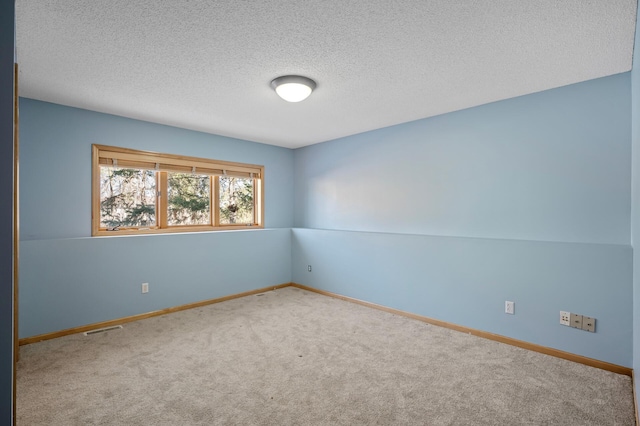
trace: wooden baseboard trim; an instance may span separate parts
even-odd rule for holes
[[[327,291],[295,283],[285,283],[261,288],[218,298],[206,300],[150,312],[82,326],[20,339],[19,345],[24,345],[69,335],[117,325],[180,311],[209,305],[291,286],[304,290],[346,301],[375,309],[421,321],[429,324],[446,328],[537,352],[597,368],[632,377],[636,414],[638,418],[635,384],[633,369],[552,348],[547,347],[492,333],[463,326],[419,315]],[[636,423],[640,426],[640,422]]]
[[[395,309],[330,292],[291,282],[291,286],[316,293],[365,306],[398,315],[414,319],[434,325],[462,332],[487,339],[556,357],[620,374],[632,376],[633,369],[575,354],[527,342],[504,336],[475,329],[439,320],[426,317],[408,312]]]
[[[42,334],[30,337],[19,339],[19,345],[24,345],[52,339],[73,334],[86,332],[102,328],[114,326],[153,317],[190,309],[209,305],[256,294],[291,286],[291,282],[282,284],[275,285],[217,298],[187,304],[141,314],[86,325],[49,333]]]

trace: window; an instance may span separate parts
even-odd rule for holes
[[[263,183],[264,167],[260,166],[199,158],[163,154],[97,145],[93,145],[93,160],[92,235],[108,235],[173,232],[206,231],[225,229],[246,229],[250,227],[263,227]]]

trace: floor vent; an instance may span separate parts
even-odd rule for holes
[[[86,336],[88,336],[109,331],[123,328],[122,325],[116,325],[118,326],[107,327],[99,329],[93,330],[83,333]]]
[[[266,294],[264,293],[259,293],[261,294],[256,294],[256,296],[263,296]]]

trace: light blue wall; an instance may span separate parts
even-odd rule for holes
[[[630,245],[631,207],[631,75],[626,73],[349,137],[293,151],[25,99],[21,103],[21,175],[22,217],[20,335],[24,337],[292,281],[408,311],[627,366],[632,366],[632,253]],[[279,229],[199,234],[98,238],[90,238],[90,144],[95,143],[266,165],[266,227]],[[597,333],[593,334],[558,325],[558,312],[562,309],[597,317]],[[504,299],[516,301],[516,316],[503,314]],[[150,294],[140,295],[140,282],[151,282]],[[307,263],[315,266],[312,273],[305,272]],[[256,262],[248,269],[246,259]],[[50,190],[65,187],[65,193]]]
[[[295,150],[295,225],[303,229],[293,230],[293,281],[420,314],[627,366],[632,364],[632,255],[630,246],[631,118],[631,77],[626,73],[349,137]],[[597,317],[597,333],[593,334],[559,325],[560,309]],[[504,315],[504,300],[516,301],[516,316]],[[306,272],[306,264],[313,265],[313,273]]]
[[[12,398],[13,380],[13,286],[12,280],[13,258],[13,239],[12,235],[13,219],[13,102],[13,67],[15,50],[14,45],[14,0],[0,2],[0,424],[5,425],[11,424],[13,413],[13,402]]]
[[[269,228],[291,227],[293,220],[293,152],[287,149],[166,126],[23,98],[20,105],[21,168],[20,175],[23,197],[21,201],[21,240],[60,238],[89,237],[91,229],[91,144],[100,144],[167,153],[265,165],[265,226]],[[58,187],[64,190],[51,190]]]
[[[632,259],[631,247],[624,245],[587,244],[417,235],[304,229],[293,229],[293,278],[295,282],[397,309],[582,355],[625,366],[631,367],[632,333],[631,269]],[[598,318],[596,334],[558,325],[560,309]],[[504,300],[516,301],[516,315],[504,315]],[[308,264],[312,264],[312,273],[307,272]]]
[[[574,85],[362,134],[296,150],[295,226],[312,228],[533,240],[629,244],[630,212],[630,76],[625,74]]]
[[[26,337],[162,309],[243,292],[267,286],[290,282],[291,260],[291,231],[287,228],[276,229],[185,234],[37,240],[23,241],[21,247],[20,337]],[[141,285],[144,281],[150,284],[149,294],[141,294]]]
[[[21,99],[20,111],[21,149],[20,183],[21,187],[20,308],[20,338],[227,295],[291,281],[290,229],[293,215],[293,152],[287,149],[201,133],[27,99]],[[265,165],[265,230],[123,237],[90,238],[91,198],[91,143]],[[150,282],[150,293],[142,295],[140,289],[141,282]]]
[[[632,83],[632,165],[632,203],[631,240],[633,248],[633,299],[634,303],[633,320],[634,327],[633,334],[633,367],[636,374],[636,381],[635,385],[636,395],[640,395],[640,381],[637,377],[640,370],[640,49],[640,32],[638,26],[638,20],[640,20],[640,7],[637,16],[633,68],[631,73]],[[635,411],[640,412],[638,406]]]

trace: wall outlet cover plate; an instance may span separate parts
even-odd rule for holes
[[[514,315],[515,306],[515,303],[511,301],[505,301],[505,313]]]
[[[571,313],[570,318],[571,323],[570,326],[574,328],[582,329],[583,316],[578,314]]]
[[[595,332],[595,327],[596,319],[591,317],[583,316],[582,327],[583,330],[591,332]]]
[[[570,317],[571,313],[567,311],[560,311],[560,324],[567,326],[571,326],[571,322]]]

